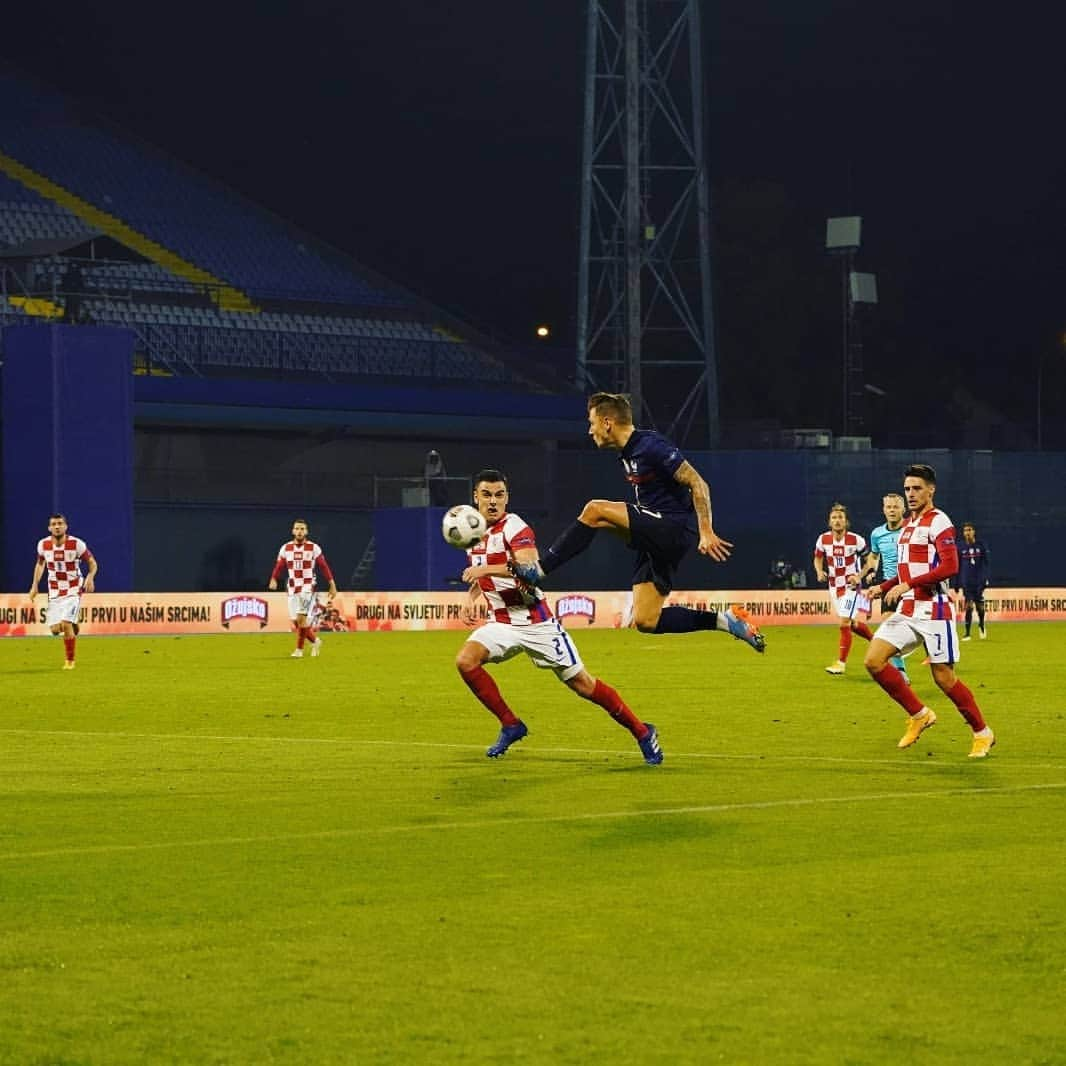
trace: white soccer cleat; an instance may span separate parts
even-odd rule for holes
[[[300,647],[292,651],[290,655],[291,658],[298,659],[303,657],[303,651]]]
[[[72,660],[68,660],[64,662],[62,669],[65,670],[75,670],[75,662]]]
[[[321,654],[322,644],[322,639],[316,639],[311,645],[311,657],[317,657]]]
[[[987,639],[987,632],[983,629],[979,629],[979,639],[983,640]]]
[[[838,661],[825,668],[825,672],[831,675],[837,676],[844,675],[846,671],[846,665],[843,661]]]

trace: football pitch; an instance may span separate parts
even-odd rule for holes
[[[629,631],[576,631],[585,663],[659,728],[666,761],[648,768],[632,739],[604,713],[522,659],[489,669],[531,734],[497,762],[484,757],[498,725],[459,681],[452,663],[463,633],[326,635],[323,656],[292,661],[288,636],[81,639],[76,671],[63,673],[60,640],[0,640],[0,1063],[1034,1063],[1066,1063],[1066,713],[1065,624],[1002,624],[965,646],[960,668],[999,739],[988,760],[970,760],[966,725],[912,656],[914,686],[940,718],[911,750],[896,750],[906,717],[863,673],[858,639],[845,678],[823,673],[835,656],[835,629],[804,626],[769,630],[765,657],[718,633],[656,638]]]

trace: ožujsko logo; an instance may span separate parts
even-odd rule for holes
[[[268,605],[265,600],[252,596],[242,595],[229,598],[221,602],[221,624],[228,629],[233,621],[251,620],[257,622],[260,628],[264,628],[267,624],[268,618]]]
[[[556,604],[555,611],[557,618],[561,621],[567,618],[584,618],[589,626],[595,621],[596,609],[596,601],[590,597],[582,595],[561,596]]]

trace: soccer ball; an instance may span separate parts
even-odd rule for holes
[[[479,511],[471,505],[458,505],[448,510],[444,516],[442,524],[442,533],[445,541],[450,545],[464,550],[470,548],[483,538],[487,530],[487,523]]]

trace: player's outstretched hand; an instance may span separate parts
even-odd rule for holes
[[[708,555],[717,562],[724,562],[731,556],[732,544],[712,532],[701,536],[698,549],[701,554]]]

